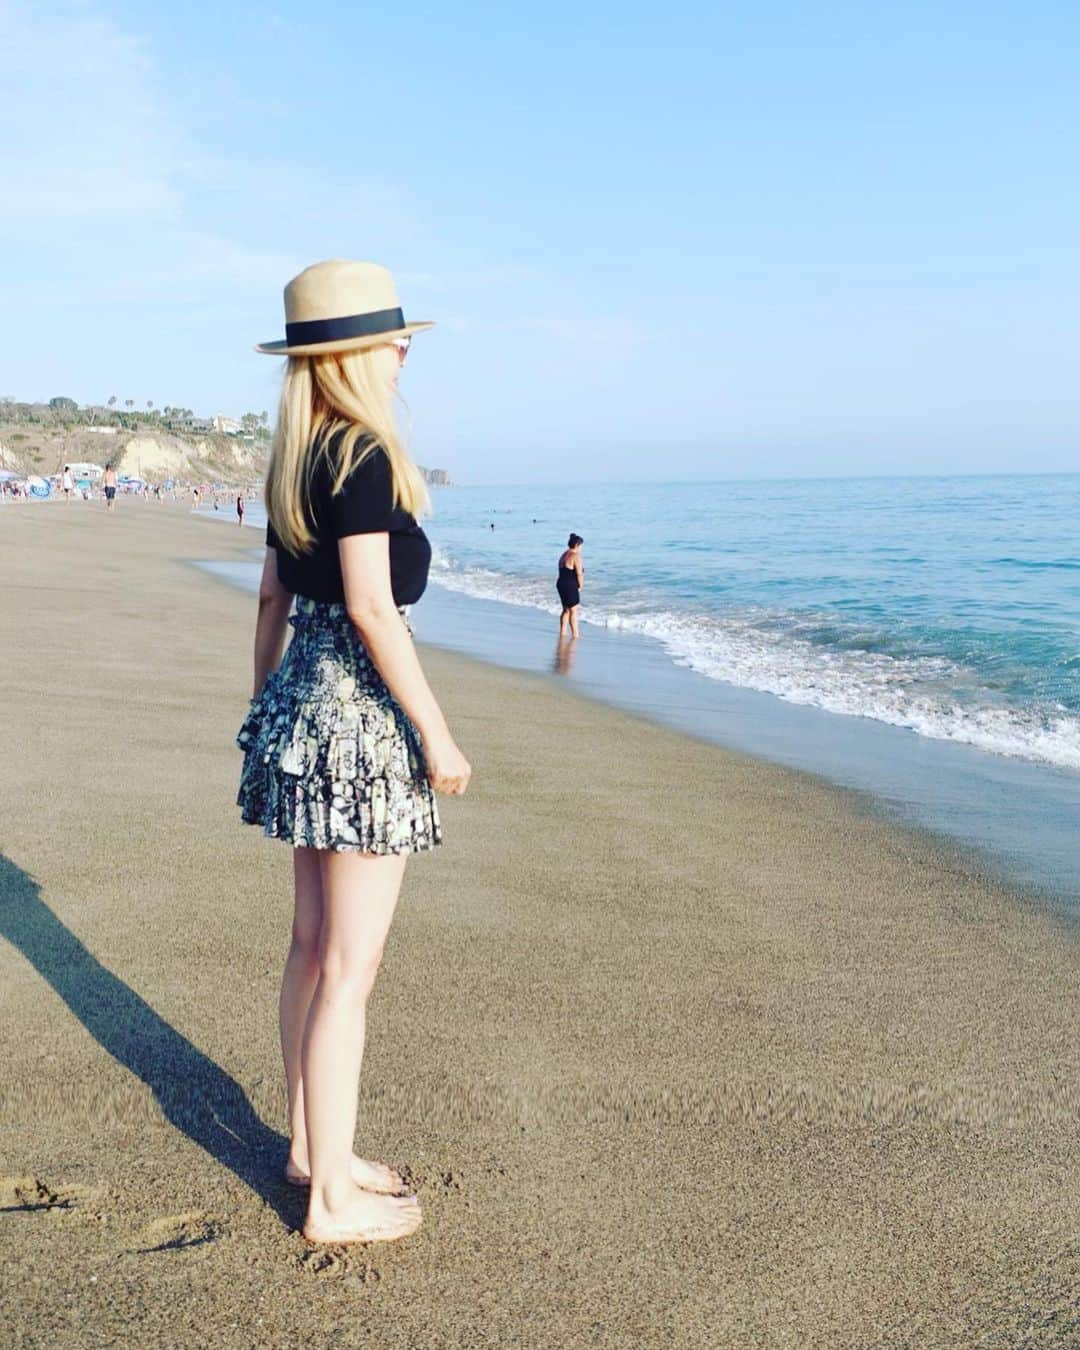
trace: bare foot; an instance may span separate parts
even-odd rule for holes
[[[311,1198],[307,1216],[302,1231],[304,1238],[311,1243],[342,1244],[356,1242],[390,1241],[410,1235],[418,1228],[422,1220],[422,1211],[416,1196],[396,1197],[374,1194],[354,1185],[353,1195],[345,1204],[331,1212]]]
[[[353,1155],[351,1176],[355,1184],[368,1191],[389,1195],[400,1195],[407,1191],[406,1182],[396,1170],[381,1162],[369,1161]],[[301,1165],[290,1155],[284,1170],[284,1178],[289,1184],[299,1187],[310,1186],[310,1176],[307,1164]]]

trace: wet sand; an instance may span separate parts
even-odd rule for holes
[[[424,647],[423,662],[475,771],[468,796],[442,802],[445,847],[412,860],[370,1012],[357,1147],[410,1170],[426,1212],[420,1234],[399,1244],[312,1250],[298,1235],[304,1198],[278,1180],[287,1142],[275,1008],[290,919],[290,850],[237,820],[235,735],[249,695],[253,601],[190,562],[247,557],[257,537],[173,505],[126,500],[111,519],[100,504],[4,507],[0,519],[0,854],[0,1264],[5,1342],[16,1345],[251,1346],[1056,1346],[1080,1343],[1080,949],[1075,928],[1038,900],[985,878],[972,854],[882,820],[867,800],[800,773],[708,745],[568,693],[553,681]]]

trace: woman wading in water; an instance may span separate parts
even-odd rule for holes
[[[571,532],[568,541],[568,545],[559,558],[556,587],[562,606],[560,618],[560,638],[566,637],[568,632],[576,639],[580,636],[578,625],[578,611],[584,574],[581,556],[582,536]]]
[[[244,755],[237,801],[244,821],[293,846],[295,914],[280,999],[280,1036],[289,1096],[291,1146],[284,1177],[310,1191],[303,1233],[310,1242],[388,1241],[414,1232],[421,1220],[420,1205],[391,1167],[354,1156],[358,1084],[364,1046],[366,1008],[396,905],[407,856],[441,844],[441,826],[434,791],[463,794],[472,774],[423,675],[407,615],[425,588],[432,550],[416,518],[428,505],[423,479],[399,439],[391,402],[412,334],[430,323],[405,323],[389,271],[372,263],[332,261],[310,266],[285,288],[286,340],[260,345],[256,350],[288,356],[265,492],[268,522],[254,645],[254,696],[236,740]],[[295,630],[282,658],[287,624]]]

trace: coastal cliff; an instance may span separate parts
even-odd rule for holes
[[[24,475],[57,473],[67,463],[113,464],[120,473],[136,475],[154,483],[175,479],[185,482],[218,482],[239,486],[258,486],[264,478],[270,446],[265,435],[254,439],[214,432],[195,434],[156,429],[129,429],[108,426],[64,425],[0,419],[0,466]],[[451,486],[448,470],[419,467],[428,485]]]

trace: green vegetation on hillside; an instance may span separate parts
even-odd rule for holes
[[[156,408],[149,399],[144,410],[135,408],[133,399],[120,400],[114,394],[103,404],[80,405],[73,399],[61,395],[44,402],[24,402],[0,396],[0,467],[26,474],[54,474],[68,462],[112,463],[122,471],[139,474],[154,483],[170,478],[191,482],[218,482],[253,486],[263,480],[270,448],[269,412],[246,412],[236,419],[196,417],[191,409],[171,406]],[[420,469],[429,484],[448,486],[451,478],[445,469]]]
[[[122,408],[117,396],[112,394],[105,404],[80,405],[73,399],[62,396],[54,397],[46,403],[21,402],[10,396],[0,397],[0,419],[3,423],[57,429],[85,426],[112,426],[123,430],[146,433],[161,430],[177,435],[205,435],[218,430],[214,418],[197,417],[191,409],[168,405],[156,409],[153,400],[147,400],[145,410],[136,409],[134,399],[124,399]],[[270,440],[269,413],[265,410],[258,413],[246,412],[236,419],[238,434],[257,440]]]

